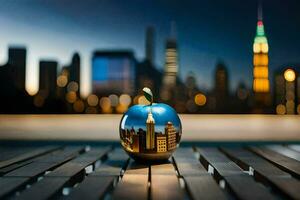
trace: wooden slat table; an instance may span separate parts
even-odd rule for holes
[[[240,146],[236,147],[220,146],[213,146],[207,147],[202,145],[180,147],[167,162],[154,164],[138,163],[133,160],[117,145],[113,146],[106,144],[88,146],[84,145],[61,145],[57,144],[44,146],[28,146],[13,147],[6,145],[0,146],[0,199],[95,199],[121,199],[170,200],[190,199],[194,200],[205,199],[300,199],[300,160],[300,145]]]

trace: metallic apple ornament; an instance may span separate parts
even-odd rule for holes
[[[168,159],[179,145],[182,132],[182,128],[180,119],[175,110],[167,104],[159,103],[153,103],[153,96],[151,90],[147,88],[143,89],[146,99],[150,100],[150,105],[135,105],[129,108],[127,112],[123,116],[121,120],[119,129],[120,133],[121,144],[130,157],[139,161],[160,161]]]

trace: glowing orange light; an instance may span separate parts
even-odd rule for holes
[[[285,69],[284,76],[285,80],[291,82],[295,80],[296,76],[295,72],[293,72],[295,71],[291,69],[287,69],[286,71]]]
[[[61,76],[58,76],[57,81],[57,86],[60,87],[65,87],[67,84],[68,80],[67,76],[63,75],[59,75]]]
[[[98,103],[98,97],[96,95],[92,94],[90,95],[89,95],[87,99],[87,104],[88,102],[89,106],[96,106]]]
[[[81,100],[77,100],[73,105],[73,107],[74,111],[80,113],[84,111],[85,106],[83,101]]]
[[[119,99],[120,100],[120,104],[124,105],[125,106],[129,106],[131,103],[131,97],[127,94],[122,94]]]
[[[70,92],[69,92],[66,94],[66,98],[67,102],[72,103],[74,103],[76,101],[77,97],[76,92],[72,91]]]
[[[200,93],[196,95],[194,99],[196,105],[197,104],[198,106],[202,106],[206,104],[206,96]]]
[[[111,100],[107,97],[103,97],[100,99],[100,103],[99,103],[103,113],[110,113],[112,112],[111,105]]]
[[[284,115],[286,112],[286,107],[284,105],[280,104],[276,106],[276,113],[280,115]]]

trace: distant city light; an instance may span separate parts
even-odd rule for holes
[[[88,96],[87,101],[88,105],[91,106],[97,106],[98,104],[98,102],[99,100],[97,96],[93,94],[92,94]]]
[[[119,99],[120,100],[120,104],[125,106],[129,106],[131,103],[131,97],[127,94],[122,94]]]
[[[202,106],[206,104],[206,96],[200,93],[196,95],[194,99],[195,104],[199,105],[197,106]]]
[[[63,75],[61,75],[57,77],[57,86],[60,87],[65,87],[67,84],[68,80],[67,76]]]
[[[72,91],[77,92],[79,88],[79,86],[77,82],[72,81],[68,84],[67,89],[68,92]]]
[[[123,113],[127,111],[128,110],[128,106],[121,104],[119,104],[116,108],[117,113]]]
[[[117,95],[113,94],[111,96],[110,94],[108,98],[110,99],[111,105],[111,106],[116,107],[118,104],[119,103],[119,99]]]
[[[85,106],[83,101],[81,100],[77,100],[73,105],[73,107],[74,111],[80,113],[84,111]]]
[[[296,76],[295,71],[291,69],[287,69],[286,71],[285,69],[284,76],[285,80],[291,82],[295,80]]]
[[[276,113],[280,115],[284,115],[286,112],[286,107],[284,105],[280,104],[276,106]]]
[[[101,98],[99,103],[103,113],[111,113],[112,109],[111,111],[111,102],[110,98],[106,97],[103,97]]]
[[[76,92],[72,91],[71,91],[66,94],[66,98],[67,102],[72,103],[74,103],[76,101],[77,97]]]

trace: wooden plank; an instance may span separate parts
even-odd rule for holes
[[[123,168],[124,170],[127,164],[128,164],[129,158],[127,154],[122,150],[120,149],[116,149],[118,150],[114,150],[113,152],[103,164],[92,173],[91,172],[90,176],[120,176],[122,172]]]
[[[298,152],[300,152],[300,145],[288,145],[286,146]]]
[[[90,151],[85,153],[70,161],[58,167],[48,174],[46,174],[42,180],[32,185],[32,187],[22,192],[18,198],[23,199],[30,199],[35,196],[36,193],[39,193],[36,199],[48,199],[60,193],[63,187],[68,186],[72,186],[77,182],[82,181],[85,175],[85,167],[86,167],[94,163],[99,159],[100,159],[106,155],[111,148],[95,148]],[[42,164],[46,164],[50,165],[53,163],[43,162],[39,163]]]
[[[212,175],[202,175],[198,176],[185,176],[184,179],[187,186],[187,189],[193,200],[200,200],[204,199],[209,200],[214,200],[216,199],[221,200],[228,199],[224,193],[211,176]]]
[[[143,200],[147,200],[149,195],[148,190],[149,190],[148,186],[148,182],[149,166],[141,164],[139,164],[131,160],[128,167],[123,176],[122,179],[117,185],[115,189],[112,194],[112,199],[116,199],[117,200],[121,199],[128,200],[137,200],[135,199]]]
[[[82,147],[78,147],[76,148],[66,149],[66,152],[62,150],[56,151],[50,154],[47,154],[41,157],[36,158],[34,161],[28,164],[6,174],[4,175],[7,177],[35,177],[43,174],[47,171],[51,170],[68,160],[74,157],[80,151],[81,151]],[[61,156],[62,151],[65,153]]]
[[[259,174],[263,174],[265,176],[274,176],[291,177],[289,174],[281,170],[269,162],[262,158],[254,154],[253,153],[242,148],[221,148],[222,152],[223,152],[227,155],[241,167],[245,170],[249,170],[249,167],[255,168],[254,175],[258,180],[260,178]]]
[[[175,176],[177,175],[176,172],[174,165],[169,161],[169,162],[158,164],[152,164],[151,167],[151,175],[171,175]]]
[[[300,178],[300,162],[294,159],[283,155],[268,149],[260,147],[249,147],[249,149],[258,155],[263,157],[277,166],[283,170],[289,173],[298,178]]]
[[[166,163],[154,165],[151,165],[151,199],[166,199],[166,200],[170,199],[175,200],[184,198],[184,194],[179,184],[179,180],[176,174],[176,172],[174,166],[170,161]]]
[[[194,152],[191,151],[191,148],[183,148],[177,150],[173,157],[177,167],[179,175],[183,177],[186,184],[187,189],[190,195],[193,200],[208,199],[218,199],[222,200],[224,199],[228,199],[225,194],[213,178],[200,163],[198,159],[194,156]]]
[[[26,177],[0,177],[0,197],[1,199],[8,196],[9,195],[15,192],[29,182],[30,179]]]
[[[78,200],[86,199],[91,200],[98,200],[103,198],[105,194],[106,191],[111,187],[112,187],[114,181],[116,177],[114,176],[87,176],[84,181],[75,188],[71,190],[71,193],[65,198],[63,199]]]
[[[293,178],[287,173],[279,169],[269,162],[259,157],[253,153],[241,148],[222,148],[222,151],[225,153],[239,164],[243,164],[243,166],[254,169],[254,175],[257,180],[261,181],[265,184],[270,185],[273,189],[278,191],[292,199],[300,199],[300,192],[299,194],[300,182]]]
[[[151,199],[156,200],[156,199],[173,200],[179,200],[184,199],[184,194],[182,189],[180,188],[179,181],[176,175],[167,175],[155,174],[151,174]]]
[[[27,161],[19,162],[15,163],[6,167],[4,167],[0,169],[0,176],[3,176],[4,174],[8,174],[7,173],[19,168],[24,166],[33,162],[32,160],[25,160]]]
[[[28,153],[32,151],[38,147],[26,147],[28,146],[23,147],[13,146],[14,147],[8,146],[2,146],[4,147],[0,147],[0,161],[3,161],[8,160],[21,155],[25,153]]]
[[[93,165],[97,160],[101,160],[102,158],[106,156],[110,149],[109,147],[105,148],[96,148],[79,156],[72,160],[60,166],[45,176],[54,177],[71,177],[77,175],[81,177],[85,175],[85,168],[90,165]]]
[[[15,163],[27,160],[40,155],[45,154],[49,152],[53,151],[59,148],[58,146],[43,146],[45,147],[40,147],[33,150],[17,156],[10,159],[6,160],[0,162],[0,168],[6,167]]]
[[[68,185],[69,178],[67,177],[45,177],[45,178],[38,182],[33,185],[28,189],[27,189],[20,193],[21,194],[14,199],[16,199],[20,200],[37,199],[41,200],[48,199],[54,199],[55,196],[61,194],[63,188]]]
[[[179,175],[181,176],[185,176],[204,175],[208,174],[207,170],[201,165],[198,159],[194,156],[194,151],[193,153],[192,148],[181,148],[183,149],[178,149],[175,153],[173,157],[175,163],[178,170]]]
[[[233,193],[238,199],[250,200],[255,199],[275,199],[275,197],[262,185],[256,182],[252,177],[245,173],[243,171],[240,167],[233,162],[221,152],[215,148],[197,148],[197,151],[199,151],[202,162],[206,162],[214,168],[214,174],[215,178],[219,181],[224,179],[226,185],[229,189],[229,191]]]
[[[51,170],[60,164],[58,163],[42,163],[36,162],[38,163],[31,163],[15,170],[8,173],[3,176],[8,177],[35,177],[44,174],[46,171]]]
[[[113,183],[121,174],[122,169],[126,166],[129,158],[127,154],[123,150],[119,149],[115,149],[110,155],[109,153],[108,159],[102,164],[92,173],[87,177],[75,188],[71,191],[70,195],[68,195],[66,199],[96,199],[103,198],[107,190],[112,187]]]
[[[300,152],[294,150],[285,146],[279,145],[269,145],[265,147],[269,149],[270,149],[276,152],[286,156],[294,159],[298,161],[300,161]]]
[[[205,166],[207,170],[209,165],[213,166],[214,170],[214,175],[215,177],[218,181],[224,178],[224,177],[236,175],[244,175],[244,173],[239,166],[238,166],[217,149],[215,148],[196,148],[197,150],[200,154],[200,162]]]

